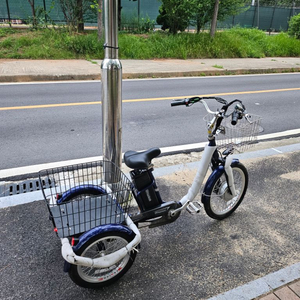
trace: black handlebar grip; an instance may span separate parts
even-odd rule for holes
[[[232,118],[231,123],[234,127],[236,125],[239,117],[239,113],[235,110],[232,114]]]
[[[173,100],[171,103],[171,107],[172,106],[187,105],[187,101],[186,100],[188,99],[181,99],[177,100]]]

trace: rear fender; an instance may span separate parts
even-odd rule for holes
[[[106,225],[103,225],[93,228],[90,230],[81,235],[78,242],[73,248],[74,252],[76,253],[82,246],[84,244],[90,240],[92,238],[97,235],[101,233],[105,233],[109,232],[118,231],[125,233],[131,236],[132,234],[134,237],[134,232],[129,228],[123,225],[117,224],[110,224]]]
[[[79,237],[79,240],[77,244],[73,247],[73,251],[76,253],[82,246],[92,238],[97,235],[101,233],[108,232],[120,231],[125,233],[131,236],[135,235],[133,231],[129,228],[125,226],[117,224],[107,224],[109,225],[104,225],[96,227],[86,232]],[[70,268],[71,264],[65,260],[64,267],[64,272],[68,272]]]

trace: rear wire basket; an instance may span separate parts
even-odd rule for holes
[[[92,162],[44,170],[39,173],[39,177],[44,197],[46,201],[53,224],[56,232],[59,237],[63,237],[76,236],[97,226],[109,224],[120,224],[124,222],[125,216],[129,209],[130,203],[133,197],[132,192],[132,184],[120,169],[111,162],[107,161]]]
[[[236,151],[240,153],[244,152],[250,148],[256,143],[258,134],[264,130],[261,126],[261,117],[256,115],[249,115],[248,119],[244,118],[239,120],[236,125],[231,125],[231,117],[225,118],[223,119],[218,131],[217,130],[216,142],[217,146],[220,151],[223,151],[227,149],[231,149]],[[208,125],[215,115],[209,114],[204,117],[204,121]]]

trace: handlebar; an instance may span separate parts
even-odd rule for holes
[[[218,97],[199,97],[195,96],[197,97],[186,98],[182,99],[174,100],[171,102],[171,106],[177,106],[181,105],[190,106],[198,102],[205,102],[202,100],[206,100],[213,99],[224,105],[227,105],[228,103],[225,99]]]
[[[177,106],[182,105],[189,106],[189,99],[187,98],[184,99],[174,100],[171,102],[171,106]]]
[[[174,100],[171,102],[171,106],[175,106],[184,105],[187,107],[191,106],[197,102],[201,102],[205,107],[208,113],[215,114],[215,115],[222,114],[222,118],[224,117],[228,117],[231,115],[232,119],[231,124],[235,126],[240,118],[241,120],[246,113],[246,109],[241,100],[236,99],[228,103],[225,99],[218,97],[192,97],[190,98],[186,98],[182,99]],[[222,104],[223,104],[222,108],[216,112],[211,111],[205,100],[210,100],[208,99],[213,99]],[[227,115],[226,114],[227,110],[232,104],[236,103],[234,110],[231,114]]]

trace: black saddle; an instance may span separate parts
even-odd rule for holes
[[[150,166],[151,162],[152,159],[160,155],[161,151],[159,148],[152,148],[150,149],[142,152],[130,151],[125,152],[124,157],[124,161],[126,165],[130,168],[135,169],[146,169]]]

